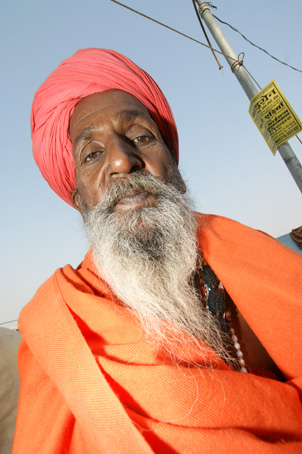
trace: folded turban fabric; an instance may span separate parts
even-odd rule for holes
[[[157,124],[168,148],[172,150],[178,162],[178,136],[175,121],[169,105],[161,90],[150,76],[125,56],[111,50],[91,48],[77,51],[74,55],[61,63],[56,70],[52,72],[36,93],[32,107],[31,124],[34,158],[43,176],[55,192],[64,200],[71,205],[70,195],[76,187],[75,168],[72,153],[72,146],[68,131],[70,118],[76,105],[83,97],[110,89],[120,89],[136,97],[146,107]]]

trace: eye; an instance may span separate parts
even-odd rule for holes
[[[84,162],[90,162],[98,158],[102,153],[102,151],[101,150],[98,150],[91,152],[87,154],[84,158]]]
[[[153,139],[153,137],[146,135],[142,135],[137,137],[136,137],[133,139],[132,140],[134,144],[139,145],[144,145],[150,143]]]

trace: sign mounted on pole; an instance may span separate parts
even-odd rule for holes
[[[289,139],[301,131],[302,131],[302,124],[277,84],[274,80],[253,97],[250,103],[249,112],[253,120],[266,141],[273,154],[275,155],[278,147],[285,143]]]

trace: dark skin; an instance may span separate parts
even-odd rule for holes
[[[117,90],[111,90],[86,97],[77,104],[70,120],[70,136],[73,146],[73,155],[75,164],[77,188],[72,194],[71,199],[75,208],[82,212],[80,194],[87,207],[94,207],[100,202],[110,183],[118,178],[126,178],[134,172],[141,171],[167,182],[172,182],[174,175],[178,170],[175,164],[175,160],[165,143],[157,126],[144,105],[130,94]],[[137,193],[120,200],[115,207],[115,211],[133,209],[154,204],[154,196],[144,193]],[[183,193],[186,187],[183,182]]]
[[[96,206],[100,202],[110,183],[118,178],[127,178],[134,172],[141,171],[167,182],[172,182],[176,174],[181,182],[180,190],[185,193],[185,186],[176,166],[173,155],[166,145],[156,124],[143,104],[133,96],[120,90],[109,90],[102,93],[98,93],[82,99],[76,106],[70,121],[70,136],[73,146],[73,155],[75,164],[77,189],[72,193],[71,198],[74,207],[84,216],[83,202],[86,207],[90,208]],[[275,373],[279,379],[283,379],[282,374],[264,347],[246,322],[237,308],[233,307],[233,314],[232,323],[241,343],[241,349],[247,364],[252,369],[261,369],[265,368]],[[144,192],[136,192],[120,200],[113,210],[118,211],[134,210],[142,207],[151,206],[156,204],[155,196]]]

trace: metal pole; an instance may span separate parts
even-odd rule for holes
[[[237,78],[239,82],[246,94],[249,100],[257,94],[258,90],[243,66],[239,64],[238,59],[236,55],[217,24],[211,13],[207,3],[201,2],[201,0],[194,0],[198,3],[200,16],[205,22],[212,35],[220,49],[223,53],[232,71]],[[278,148],[278,150],[300,190],[302,193],[302,167],[294,152],[288,142],[286,142]]]

